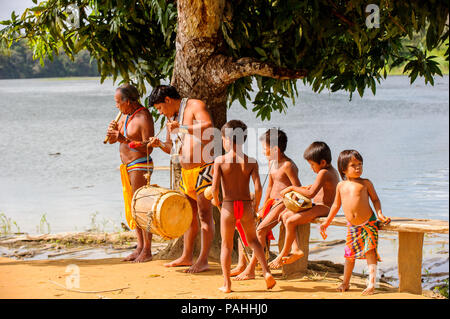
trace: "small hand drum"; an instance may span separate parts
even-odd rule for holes
[[[168,240],[178,238],[187,231],[191,224],[193,216],[193,211],[188,199],[180,193],[176,191],[160,187],[158,185],[142,186],[134,193],[132,201],[132,216],[138,227],[148,232],[158,235],[164,239]]]
[[[286,193],[283,198],[283,202],[286,208],[296,213],[302,211],[309,209],[312,207],[312,201],[308,198],[294,191],[293,191]]]

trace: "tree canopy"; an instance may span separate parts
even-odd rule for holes
[[[429,52],[443,45],[447,46],[445,56],[448,62],[448,3],[444,1],[408,1],[382,0],[376,3],[375,9],[369,10],[367,1],[355,0],[338,1],[326,0],[303,1],[295,0],[195,0],[191,2],[217,3],[221,10],[217,10],[219,25],[217,36],[223,40],[214,50],[226,56],[232,61],[252,61],[253,66],[261,69],[270,64],[275,71],[268,74],[249,72],[229,82],[227,89],[227,105],[237,100],[246,108],[252,89],[252,81],[256,81],[258,90],[253,101],[253,111],[263,119],[269,119],[272,111],[284,111],[287,107],[286,98],[295,99],[298,95],[296,84],[299,77],[317,93],[326,88],[331,91],[346,90],[352,95],[356,90],[362,97],[367,87],[375,94],[377,83],[387,76],[387,71],[394,66],[405,65],[404,71],[414,82],[419,75],[432,85],[434,75],[442,75],[439,64]],[[176,41],[180,11],[184,9],[177,1],[149,0],[51,0],[39,2],[32,0],[37,6],[27,9],[20,17],[13,12],[9,20],[1,22],[5,27],[0,32],[2,46],[8,46],[19,39],[26,38],[36,58],[54,57],[61,48],[72,59],[85,48],[97,62],[102,81],[110,75],[115,81],[119,76],[136,84],[142,93],[146,93],[145,84],[157,85],[163,80],[171,80],[177,49]],[[411,39],[419,32],[426,32],[425,44],[405,45],[404,37]],[[198,11],[201,19],[207,21],[209,11]],[[76,7],[75,20],[73,13]]]

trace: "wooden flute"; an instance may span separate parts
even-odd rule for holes
[[[114,121],[116,124],[119,120],[122,114],[122,113],[123,112],[119,111],[115,119],[114,120]],[[107,135],[104,140],[103,143],[106,144],[108,142],[109,138],[109,136]]]

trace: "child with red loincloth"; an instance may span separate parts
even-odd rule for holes
[[[254,210],[260,202],[262,191],[258,168],[258,164],[256,160],[244,154],[242,148],[247,135],[247,126],[241,121],[237,120],[233,120],[226,123],[222,128],[222,141],[226,154],[216,158],[214,162],[214,173],[212,187],[212,192],[214,201],[220,209],[221,213],[221,219],[220,224],[222,241],[221,252],[221,263],[224,279],[224,285],[218,289],[226,293],[231,292],[230,268],[231,264],[231,255],[233,247],[233,240],[235,229],[237,222],[241,224],[248,245],[252,248],[257,259],[261,264],[267,289],[271,289],[275,286],[276,282],[271,273],[266,261],[263,249],[256,236],[255,214]],[[255,188],[255,200],[251,199],[249,186],[250,178],[252,178]],[[219,185],[222,185],[223,202],[220,206],[219,197]]]

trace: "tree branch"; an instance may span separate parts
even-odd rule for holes
[[[256,59],[247,57],[233,61],[232,58],[221,55],[219,55],[209,61],[213,66],[210,71],[215,83],[219,81],[226,85],[232,83],[240,78],[249,76],[258,75],[282,80],[293,79],[299,79],[304,77],[308,74],[306,70],[295,70],[276,66],[270,63],[260,61]]]

